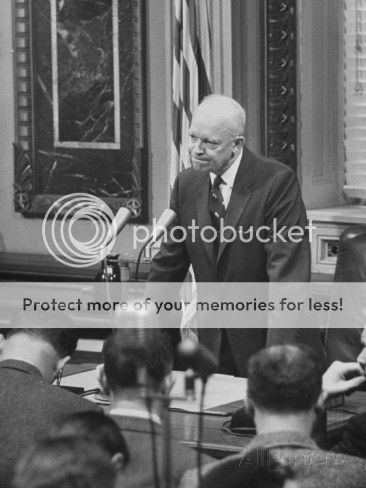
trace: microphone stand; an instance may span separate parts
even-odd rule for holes
[[[150,237],[142,247],[138,255],[137,262],[136,261],[135,281],[139,280],[138,279],[138,272],[143,251],[145,250],[147,246],[152,244],[158,242],[160,238],[164,235],[164,233],[168,228],[177,216],[175,212],[170,209],[166,209],[161,216],[157,224]]]
[[[164,470],[165,488],[172,488],[171,460],[171,447],[170,438],[171,440],[170,431],[170,413],[169,408],[170,402],[170,398],[168,394],[163,394],[165,395],[161,395],[161,399],[164,411],[163,429],[164,451]]]
[[[203,428],[204,417],[203,413],[207,382],[209,377],[217,370],[217,360],[210,351],[203,346],[189,341],[180,343],[179,350],[182,359],[185,359],[186,364],[195,375],[201,379],[202,384],[199,407],[198,429],[197,450],[197,461],[198,483],[198,488],[202,485],[202,450]]]
[[[197,452],[197,461],[198,483],[198,488],[200,488],[202,484],[202,447],[203,433],[204,415],[203,411],[204,405],[204,400],[206,392],[207,378],[202,378],[202,385],[200,399],[200,405],[198,423],[198,429]]]
[[[159,400],[163,407],[164,412],[163,421],[163,437],[164,471],[164,488],[172,488],[171,459],[170,425],[170,411],[169,413],[170,398],[168,394],[145,392],[143,395],[149,412],[151,435],[153,460],[154,476],[154,482],[155,488],[159,488],[160,486],[158,470],[157,448],[156,441],[156,432],[154,422],[152,418],[152,405],[154,400]]]
[[[156,431],[153,418],[152,417],[152,406],[153,398],[151,394],[144,394],[146,404],[149,414],[149,420],[151,436],[151,440],[152,458],[153,464],[154,488],[160,488],[160,482],[159,478],[157,449],[156,436]]]
[[[142,247],[139,252],[138,255],[136,263],[135,275],[134,280],[136,283],[138,280],[138,273],[142,256],[143,253],[146,248],[150,243],[152,240],[152,236],[151,236]]]
[[[150,426],[151,440],[152,460],[153,466],[154,488],[160,488],[159,472],[158,467],[158,456],[156,438],[156,431],[153,418],[152,417],[152,406],[155,395],[151,393],[147,387],[147,374],[146,367],[144,367],[139,369],[138,374],[138,381],[142,388],[141,396],[145,401],[146,406],[149,414],[149,422]]]

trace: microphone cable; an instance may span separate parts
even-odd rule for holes
[[[152,238],[150,238],[142,247],[139,252],[138,255],[136,262],[135,274],[134,281],[137,282],[138,280],[138,273],[142,256],[143,253],[149,243],[151,242]]]
[[[144,395],[146,406],[149,414],[150,436],[151,441],[152,459],[153,465],[154,487],[156,488],[160,488],[160,482],[158,468],[157,446],[156,437],[156,431],[153,417],[152,416],[152,398],[149,393],[142,394]]]
[[[206,394],[206,390],[207,378],[206,380],[202,380],[202,384],[200,400],[200,404],[198,422],[198,429],[197,452],[197,464],[198,484],[198,488],[200,488],[202,484],[202,445],[203,435],[204,413],[203,413],[205,394]]]

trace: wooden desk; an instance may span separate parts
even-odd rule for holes
[[[214,457],[221,458],[241,451],[250,441],[253,435],[238,436],[224,430],[223,423],[230,418],[229,412],[226,416],[210,414],[206,411],[204,418],[203,451]],[[214,375],[209,381],[207,389],[206,408],[214,409],[223,403],[236,402],[235,408],[239,408],[243,404],[246,388],[246,379],[220,375]],[[344,425],[351,416],[366,410],[366,392],[356,392],[346,399],[345,405],[328,411],[328,432],[333,443],[337,440]],[[191,447],[197,447],[197,437],[199,413],[184,411],[171,411],[170,416],[172,436]],[[69,376],[63,379],[62,384],[66,386],[81,386],[87,389],[98,387],[94,369]],[[177,378],[176,384],[173,390],[173,395],[182,395],[183,391],[182,372],[176,372]],[[181,407],[182,401],[172,402],[172,406]],[[196,408],[194,404],[187,404],[187,408],[192,410]]]
[[[191,412],[171,410],[170,415],[172,437],[192,447],[197,447],[198,422],[199,418],[198,409],[198,400],[190,403],[180,400],[183,395],[183,383],[184,373],[177,371],[175,375],[175,384],[171,395],[179,399],[172,402],[172,407],[177,408],[186,407]],[[222,427],[225,420],[230,419],[230,412],[226,415],[217,415],[206,413],[204,419],[203,451],[218,459],[240,451],[248,444],[252,436],[239,437],[224,431]],[[237,409],[242,405],[246,390],[246,379],[223,375],[215,375],[208,381],[205,405],[206,409],[215,410],[215,406],[220,406],[224,402],[237,402]],[[94,369],[64,377],[61,384],[65,386],[72,386],[83,387],[87,390],[98,387]],[[95,396],[93,395],[89,399],[96,402]]]
[[[48,254],[15,253],[5,252],[0,252],[0,279],[3,281],[27,281],[78,282],[90,282],[95,281],[96,275],[100,267],[99,264],[91,266],[87,268],[76,268],[67,266],[61,263]]]

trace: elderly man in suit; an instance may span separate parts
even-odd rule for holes
[[[182,171],[175,182],[170,205],[178,217],[177,225],[183,227],[187,232],[184,240],[168,235],[152,262],[152,268],[149,280],[158,282],[183,281],[191,264],[197,282],[275,282],[310,281],[310,252],[308,234],[305,228],[307,224],[306,213],[295,173],[285,165],[275,161],[254,155],[244,145],[245,111],[234,99],[219,95],[210,95],[203,100],[193,117],[190,129],[189,151],[192,168]],[[199,330],[199,339],[220,358],[220,372],[245,375],[247,358],[266,344],[293,342],[302,341],[320,347],[320,332],[309,329],[304,333],[293,329],[283,330],[248,329],[240,328],[223,330],[219,328]],[[297,240],[290,237],[291,228],[299,232]],[[192,224],[197,225],[200,232],[192,233]],[[229,234],[222,232],[223,226],[231,228]],[[275,232],[283,228],[282,239]],[[235,240],[230,239],[235,231]]]
[[[96,405],[69,392],[51,384],[55,379],[61,375],[63,368],[75,351],[77,343],[77,337],[75,329],[53,328],[13,328],[7,332],[0,363],[0,483],[2,488],[10,486],[13,468],[20,455],[37,439],[47,434],[54,421],[59,417],[66,414],[82,411],[99,409]],[[24,326],[25,322],[37,327],[45,324],[35,316],[27,315],[19,319],[15,325]],[[58,324],[57,318],[49,320],[47,325],[52,327]]]
[[[353,487],[361,488],[366,487],[365,464],[363,460],[354,457],[321,450],[311,437],[315,416],[315,407],[323,401],[322,382],[326,384],[327,394],[335,393],[345,386],[344,374],[353,370],[357,373],[357,365],[353,364],[351,368],[339,367],[339,363],[323,380],[320,366],[314,355],[293,345],[279,345],[261,350],[249,360],[248,373],[248,407],[252,412],[257,433],[242,454],[231,456],[207,468],[205,476],[213,480],[220,480],[222,473],[243,469],[254,459],[261,463],[262,458],[254,455],[267,448],[270,455],[293,470],[296,479],[302,487],[342,488]],[[210,484],[211,488],[221,486],[219,482]]]

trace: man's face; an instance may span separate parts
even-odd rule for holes
[[[232,163],[235,159],[241,146],[241,142],[243,138],[239,137],[230,130],[230,122],[216,114],[213,114],[209,111],[202,109],[198,109],[192,121],[190,129],[189,149],[190,159],[195,170],[200,171],[212,172],[218,174],[222,174]]]

